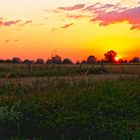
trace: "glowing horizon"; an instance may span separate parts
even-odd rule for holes
[[[0,58],[5,59],[15,57],[19,57],[22,59],[33,59],[42,58],[46,60],[55,52],[63,58],[69,58],[73,60],[73,61],[86,59],[89,55],[95,55],[98,59],[102,59],[107,51],[112,50],[116,51],[119,58],[130,59],[136,56],[140,56],[140,42],[139,44],[140,36],[140,1],[138,0],[134,2],[130,0],[117,0],[114,2],[111,0],[106,1],[104,0],[70,0],[64,1],[56,0],[49,2],[45,0],[26,0],[22,1],[16,0],[6,0],[1,2],[0,9],[1,14],[0,19]]]

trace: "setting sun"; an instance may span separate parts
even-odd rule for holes
[[[119,61],[119,57],[115,57],[115,61],[119,62],[117,61]]]

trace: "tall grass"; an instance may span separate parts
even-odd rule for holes
[[[81,80],[77,80],[73,79],[72,83],[62,79],[58,80],[56,80],[51,82],[51,80],[45,83],[35,82],[30,86],[10,84],[2,85],[0,87],[0,140],[14,139],[18,139],[23,140],[27,139],[50,140],[94,140],[121,140],[132,139],[136,140],[140,138],[140,81],[138,80],[109,81],[103,81],[95,82],[91,79]]]

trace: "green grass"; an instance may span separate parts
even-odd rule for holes
[[[29,77],[47,77],[72,76],[83,75],[102,74],[106,73],[111,74],[109,73],[120,74],[140,74],[140,65],[139,63],[135,64],[108,64],[108,63],[103,65],[101,64],[83,65],[31,65],[29,70],[29,68],[28,65],[22,64],[0,64],[0,78],[10,78]]]
[[[140,74],[140,65],[138,64],[107,64],[101,65],[103,64],[82,65],[31,65],[29,70],[29,66],[24,64],[0,64],[0,78],[10,78],[29,77],[50,77],[69,76],[85,75],[100,74],[108,73],[123,74]]]
[[[55,83],[47,82],[45,85],[41,83],[37,82],[31,86],[13,85],[1,85],[0,88],[0,139],[5,140],[10,140],[8,139],[17,140],[33,139],[40,140],[94,140],[92,139],[99,140],[139,140],[140,138],[140,81],[138,80],[108,81],[101,81],[97,83],[91,80],[81,80],[72,84],[68,83],[63,80],[57,80],[53,82]]]
[[[81,66],[75,65],[31,65],[30,70],[29,69],[28,65],[21,64],[17,65],[12,64],[8,65],[6,64],[2,64],[4,65],[0,65],[0,78],[10,78],[27,77],[42,77],[46,76],[48,77],[65,76],[69,76],[82,75],[87,74],[85,75],[94,74],[101,74],[107,71],[104,70],[106,69],[101,68],[101,66],[97,67],[85,65]]]

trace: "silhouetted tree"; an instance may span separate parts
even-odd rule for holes
[[[13,64],[18,64],[22,63],[21,59],[19,58],[14,57],[11,61]]]
[[[86,60],[82,60],[84,61],[81,61],[81,64],[88,64]]]
[[[128,60],[124,60],[124,63],[128,63]]]
[[[61,57],[57,55],[53,56],[51,59],[53,64],[61,64],[62,62]]]
[[[97,63],[101,63],[101,60],[98,60]]]
[[[44,60],[40,58],[41,59],[37,59],[35,63],[36,64],[45,64]]]
[[[46,64],[53,64],[51,59],[48,59],[46,62]]]
[[[123,59],[119,59],[118,62],[119,63],[124,63],[124,60]]]
[[[62,63],[65,64],[73,64],[73,63],[70,59],[66,58],[65,58]]]
[[[90,55],[87,59],[87,63],[90,64],[96,63],[96,57],[91,55],[91,57]]]
[[[24,64],[34,64],[34,61],[33,60],[29,60],[27,59],[22,62]]]
[[[115,51],[112,50],[108,51],[108,52],[104,54],[105,60],[107,63],[115,63],[116,62],[115,59],[116,55],[117,57],[117,53]]]
[[[13,60],[7,59],[6,58],[5,63],[9,64],[13,62],[11,61]]]
[[[131,61],[132,63],[136,63],[140,62],[140,58],[138,57],[134,57]]]
[[[0,63],[4,63],[6,62],[2,59],[0,59]]]
[[[76,63],[77,65],[82,64],[78,61],[76,61]]]

